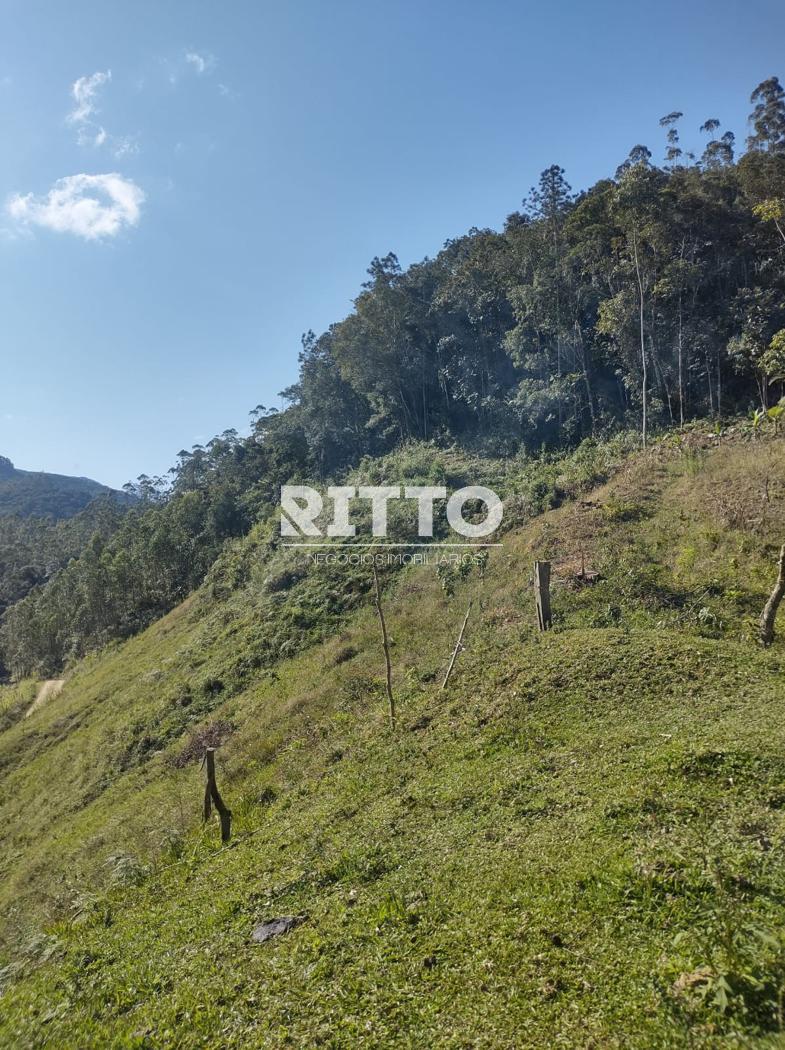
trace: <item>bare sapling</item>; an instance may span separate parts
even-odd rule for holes
[[[388,636],[381,598],[381,589],[377,567],[374,560],[373,570],[375,593],[375,603],[381,627],[382,639],[386,668],[386,687],[389,709],[389,718],[391,730],[395,730],[396,720],[395,704],[392,683],[392,671]]]

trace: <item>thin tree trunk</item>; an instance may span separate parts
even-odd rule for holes
[[[762,410],[766,411],[768,407],[767,398],[767,385],[765,377],[760,371],[756,370],[755,377]]]
[[[653,364],[655,376],[658,380],[667,404],[670,422],[672,426],[675,421],[672,400],[672,394],[660,359],[657,353],[654,341],[650,338],[651,354],[651,359]],[[654,321],[652,317],[652,328],[654,328]]]
[[[680,427],[683,428],[685,420],[684,411],[684,379],[683,356],[683,310],[682,291],[680,287],[679,294],[678,321],[678,368],[679,402]]]
[[[647,421],[648,398],[647,387],[647,363],[645,347],[644,318],[645,300],[639,260],[636,231],[633,227],[633,238],[634,258],[639,294],[640,344],[642,368],[642,442],[644,449],[647,445]]]
[[[425,349],[421,350],[421,389],[423,420],[423,439],[427,441],[428,435],[427,403],[426,384]]]
[[[581,363],[584,382],[586,389],[591,425],[591,434],[595,437],[596,429],[596,421],[593,392],[591,385],[587,363],[586,351],[581,328],[579,323],[576,319],[575,325],[581,356]]]
[[[774,639],[774,624],[779,606],[785,593],[785,545],[783,545],[780,552],[778,567],[778,578],[764,609],[760,623],[760,641],[765,646],[770,645]]]

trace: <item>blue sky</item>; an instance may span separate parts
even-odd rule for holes
[[[0,118],[4,148],[0,173],[0,451],[21,467],[87,475],[116,486],[141,473],[164,473],[180,450],[232,426],[242,430],[255,404],[281,406],[277,393],[295,379],[301,332],[322,329],[349,311],[371,257],[395,250],[404,265],[437,251],[445,239],[475,226],[499,227],[548,164],[559,162],[576,190],[611,172],[635,143],[644,142],[661,158],[663,135],[657,119],[670,110],[683,109],[682,139],[700,148],[699,124],[716,116],[743,141],[751,89],[767,75],[784,76],[785,3],[777,2],[538,2],[239,0],[93,0],[2,0],[0,7]]]

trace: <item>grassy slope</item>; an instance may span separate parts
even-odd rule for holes
[[[376,626],[370,610],[359,608],[337,637],[294,658],[224,702],[211,703],[182,676],[215,681],[232,643],[254,621],[250,608],[233,619],[224,604],[201,616],[198,597],[140,637],[80,669],[53,705],[0,734],[2,820],[15,826],[2,860],[6,927],[32,972],[10,968],[0,1021],[0,1046],[294,1046],[733,1045],[734,1031],[777,1040],[777,1004],[785,977],[785,951],[778,935],[785,919],[785,736],[782,643],[764,654],[751,642],[752,624],[772,574],[771,541],[785,533],[785,458],[781,443],[657,452],[638,458],[586,503],[571,503],[508,535],[482,580],[470,576],[448,600],[431,570],[412,570],[395,584],[387,600],[403,726],[392,741],[385,727]],[[169,766],[185,687],[194,702],[238,728],[220,752],[221,784],[236,816],[234,843],[221,851],[214,830],[190,831],[199,800],[200,773]],[[533,555],[551,557],[564,573],[582,552],[605,579],[593,588],[556,587],[556,631],[541,641],[532,632],[528,572]],[[17,901],[33,888],[40,917],[70,902],[72,919],[31,940]],[[481,601],[449,691],[436,687],[470,595]],[[253,923],[277,914],[308,914],[298,930],[263,947],[248,943]],[[98,896],[86,892],[91,875],[122,849],[110,867],[118,886]]]

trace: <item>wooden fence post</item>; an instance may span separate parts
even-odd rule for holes
[[[221,827],[221,838],[224,843],[229,841],[231,833],[231,812],[223,801],[217,788],[215,769],[215,749],[209,746],[205,752],[206,774],[206,781],[203,818],[206,823],[212,812],[213,803],[219,815]]]
[[[535,597],[539,631],[544,631],[550,628],[552,624],[552,620],[550,600],[550,579],[551,563],[547,561],[535,561],[534,570],[534,577]]]

